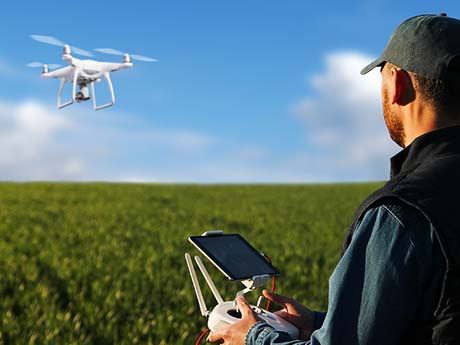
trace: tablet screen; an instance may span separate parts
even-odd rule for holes
[[[266,274],[271,276],[279,274],[279,271],[273,266],[253,247],[242,237],[238,234],[225,234],[214,236],[195,236],[189,237],[189,241],[193,244],[217,267],[231,280],[242,280],[251,278],[257,275],[262,275]]]

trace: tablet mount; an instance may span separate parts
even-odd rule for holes
[[[196,273],[192,259],[189,253],[185,253],[185,258],[202,316],[208,317],[208,326],[211,331],[215,331],[239,321],[241,318],[241,314],[238,309],[235,301],[224,301],[199,256],[195,256],[194,259],[198,267],[213,295],[217,302],[217,305],[210,312],[207,308]],[[261,308],[262,296],[260,296],[256,305],[251,305],[251,308],[259,318],[267,323],[275,329],[289,334],[291,338],[295,339],[298,335],[298,329],[287,321],[275,314]],[[245,288],[237,293],[235,299],[239,296],[241,296],[258,288],[264,286],[270,277],[268,274],[254,276],[250,279],[246,279],[241,281]],[[219,230],[214,230],[203,233],[202,236],[218,236],[223,235],[223,231]]]

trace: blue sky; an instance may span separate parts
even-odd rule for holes
[[[96,1],[62,2],[45,0],[38,2],[15,1],[3,4],[0,19],[1,38],[0,43],[0,180],[76,180],[224,183],[321,182],[385,180],[388,175],[388,158],[399,150],[388,138],[382,117],[379,96],[380,75],[376,71],[364,77],[358,71],[379,54],[393,29],[403,20],[416,14],[446,12],[453,17],[460,17],[460,4],[453,1],[327,1],[321,2],[301,0],[269,1],[138,1],[105,3]],[[117,100],[114,107],[95,113],[89,103],[76,104],[60,111],[56,109],[58,80],[40,79],[40,70],[24,67],[29,62],[61,63],[61,48],[30,40],[30,34],[49,35],[86,50],[109,47],[132,53],[156,57],[157,63],[134,62],[135,68],[111,74]],[[94,52],[96,60],[119,61],[118,57]],[[95,87],[102,97],[107,96],[103,83]]]

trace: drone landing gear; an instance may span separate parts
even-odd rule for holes
[[[90,82],[91,89],[91,93],[93,97],[93,109],[95,110],[99,110],[107,108],[112,106],[115,102],[115,98],[112,83],[110,78],[109,73],[104,73],[103,76],[105,80],[108,87],[110,93],[111,101],[105,104],[97,106],[96,101],[96,95],[94,86],[94,82]]]
[[[97,105],[96,99],[96,95],[94,85],[95,82],[99,82],[101,80],[99,78],[95,79],[91,79],[79,78],[79,74],[75,72],[75,76],[73,80],[72,91],[72,99],[66,102],[62,102],[62,93],[64,88],[64,84],[68,81],[66,78],[61,78],[60,86],[58,93],[58,108],[60,109],[70,105],[76,101],[78,103],[89,100],[91,97],[93,101],[93,109],[98,110],[104,109],[110,107],[115,103],[115,98],[112,83],[108,73],[104,73],[103,76],[105,80],[109,90],[110,96],[110,102],[101,105]],[[80,90],[77,93],[77,84]],[[88,85],[91,89],[90,93],[88,89]]]

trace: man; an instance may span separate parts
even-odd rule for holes
[[[236,300],[243,315],[241,321],[211,334],[209,340],[233,345],[302,344],[393,344],[460,344],[460,208],[460,21],[441,14],[416,16],[405,21],[395,30],[381,56],[361,71],[362,75],[379,66],[382,77],[381,94],[385,120],[390,136],[403,150],[391,159],[391,178],[384,187],[366,199],[357,211],[344,244],[343,255],[330,279],[329,304],[327,314],[311,311],[292,299],[264,292],[265,297],[285,308],[278,313],[300,329],[300,339],[292,340],[284,333],[277,331],[256,317],[242,297]]]

